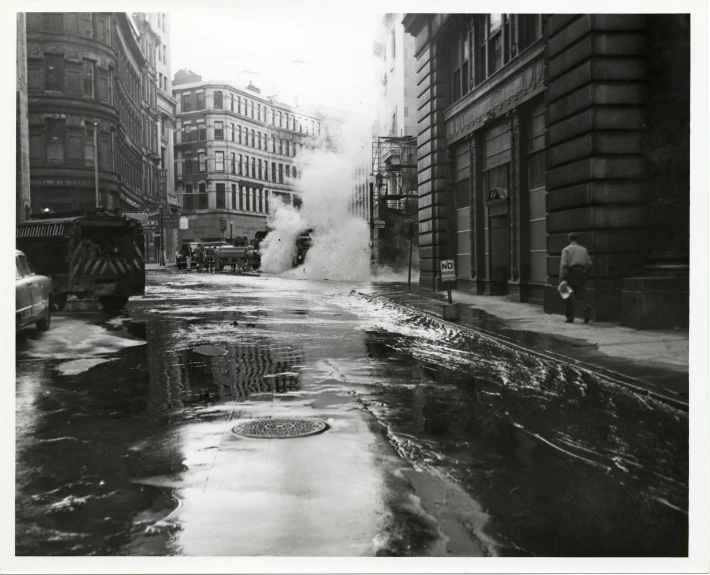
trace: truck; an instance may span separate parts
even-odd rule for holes
[[[131,296],[145,295],[145,265],[143,231],[139,221],[122,216],[118,210],[93,210],[82,212],[67,212],[35,215],[29,220],[18,224],[16,231],[16,248],[25,253],[33,263],[37,273],[48,276],[52,280],[54,305],[57,310],[63,310],[70,293],[80,299],[95,298],[105,310],[117,310],[123,308]]]
[[[292,262],[292,266],[296,267],[303,264],[306,258],[306,255],[312,244],[312,237],[313,229],[308,229],[297,237],[296,242],[296,250]]]
[[[233,239],[233,245],[226,244],[216,247],[216,266],[219,271],[223,270],[225,266],[230,265],[233,272],[244,267],[248,245],[248,241],[247,237],[238,237]]]

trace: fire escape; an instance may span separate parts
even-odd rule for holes
[[[375,204],[380,210],[388,211],[404,215],[411,215],[416,213],[417,183],[417,138],[412,136],[380,136],[372,145],[372,172],[377,182],[374,192],[375,196]]]

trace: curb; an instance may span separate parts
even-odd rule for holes
[[[585,370],[611,383],[623,386],[641,395],[648,396],[685,412],[689,412],[689,403],[667,390],[658,388],[652,389],[652,385],[637,379],[622,374],[615,371],[549,351],[536,349],[520,343],[500,334],[478,327],[463,326],[456,322],[445,320],[438,316],[431,313],[412,306],[396,302],[385,295],[370,295],[357,292],[359,296],[372,300],[384,300],[395,307],[424,315],[437,323],[455,327],[461,330],[483,335],[504,344],[546,359],[563,362]]]

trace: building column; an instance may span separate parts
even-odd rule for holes
[[[520,127],[518,109],[514,108],[510,113],[511,143],[511,174],[510,207],[510,275],[508,284],[508,298],[514,301],[522,301],[520,285],[521,254],[520,237],[521,220],[520,165],[521,158],[520,147]]]

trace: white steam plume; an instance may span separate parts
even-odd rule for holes
[[[367,222],[352,215],[350,209],[353,187],[352,175],[354,166],[362,162],[369,151],[369,143],[359,133],[359,128],[353,123],[340,126],[338,135],[331,132],[331,136],[339,136],[338,153],[323,149],[302,152],[296,159],[301,178],[293,182],[303,201],[300,211],[290,206],[276,204],[267,224],[274,230],[267,235],[261,247],[262,261],[261,269],[266,272],[277,273],[299,278],[361,281],[370,279],[369,228]],[[298,235],[308,229],[313,229],[312,243],[303,265],[293,270],[291,266]]]

